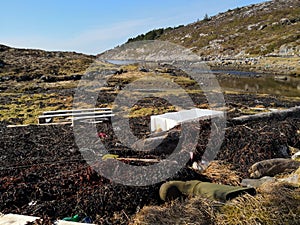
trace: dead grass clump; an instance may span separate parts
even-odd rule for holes
[[[133,225],[168,224],[198,224],[202,225],[206,224],[229,225],[253,225],[264,224],[268,225],[295,224],[293,225],[300,224],[300,219],[298,215],[300,214],[300,188],[282,183],[269,184],[264,185],[258,189],[258,194],[254,196],[247,194],[236,198],[223,204],[199,197],[188,199],[184,201],[177,200],[166,204],[162,206],[145,206],[139,213],[135,215],[131,223]]]
[[[135,216],[130,224],[135,225],[161,224],[168,225],[168,224],[172,225],[176,224],[181,225],[186,224],[209,225],[214,224],[215,217],[213,208],[214,202],[201,198],[198,197],[190,199],[184,201],[176,200],[166,204],[162,206],[146,206]]]
[[[212,161],[207,168],[202,174],[206,176],[214,183],[224,184],[229,185],[240,185],[241,178],[240,174],[236,171],[234,169],[232,165],[231,164],[220,161]]]
[[[284,184],[275,183],[277,184],[267,184],[262,186],[259,190],[259,194],[255,196],[245,195],[237,198],[229,202],[222,207],[217,215],[217,224],[223,225],[228,224],[250,225],[257,224],[295,224],[295,225],[300,223],[300,218],[296,216],[300,214],[300,189]]]

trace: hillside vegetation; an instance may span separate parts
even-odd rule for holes
[[[206,17],[202,20],[174,29],[167,29],[160,35],[152,35],[153,39],[173,42],[188,48],[208,61],[215,60],[241,59],[244,61],[234,62],[215,62],[211,65],[239,69],[253,70],[259,72],[276,72],[281,74],[300,75],[299,61],[300,51],[300,0],[275,0],[240,8],[232,9],[211,17]],[[247,61],[245,63],[245,58],[258,58],[258,60]],[[269,57],[261,63],[260,57]],[[138,37],[130,40],[141,40]],[[283,57],[279,61],[278,57]]]
[[[230,10],[212,17],[207,17],[200,21],[196,22],[174,29],[167,29],[160,35],[152,35],[153,39],[157,39],[169,41],[185,46],[202,55],[223,56],[249,55],[264,55],[272,53],[282,55],[291,55],[300,54],[300,0],[279,0],[277,1],[271,1],[263,3]],[[145,36],[155,31],[148,32]],[[140,40],[139,37],[133,40]]]
[[[11,80],[25,81],[37,79],[41,78],[46,80],[45,76],[65,76],[77,74],[85,71],[95,58],[95,56],[91,56],[73,52],[48,51],[29,49],[24,49],[12,48],[4,45],[0,45],[0,81]]]

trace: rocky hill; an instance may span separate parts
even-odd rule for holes
[[[290,55],[300,55],[300,0],[275,0],[263,3],[230,10],[212,17],[207,17],[201,21],[195,22],[185,26],[175,29],[166,29],[160,36],[154,36],[161,40],[167,40],[184,46],[192,49],[193,51],[205,56],[226,56],[257,55],[263,55],[274,54],[283,56]],[[152,37],[150,35],[144,37]]]
[[[55,79],[52,77],[62,76],[71,76],[76,80],[75,74],[82,72],[95,60],[95,56],[86,55],[78,53],[72,52],[62,52],[48,51],[28,49],[22,49],[12,48],[4,45],[0,45],[0,81],[14,80],[21,81],[28,81],[36,79],[40,79],[44,80],[51,79]]]
[[[264,72],[269,71],[287,74],[300,74],[299,62],[300,50],[300,0],[275,0],[266,2],[247,6],[242,8],[238,8],[210,17],[206,17],[202,20],[174,29],[166,29],[158,35],[140,35],[136,38],[129,39],[130,43],[134,40],[147,39],[154,37],[154,39],[168,41],[187,47],[207,60],[223,60],[222,65],[233,65],[233,62],[223,61],[229,59],[243,59],[236,64],[246,64],[242,66],[237,69],[250,69]],[[260,61],[254,60],[250,61],[245,59],[254,57],[275,57],[275,59]],[[297,60],[278,60],[278,57],[289,58],[297,58]],[[215,66],[221,65],[215,62]]]
[[[95,56],[91,56],[72,52],[59,52],[28,49],[19,49],[6,46],[0,44],[0,112],[1,116],[0,121],[9,121],[14,124],[23,123],[36,123],[36,117],[46,110],[69,109],[72,105],[72,88],[75,88],[79,80],[93,61],[94,62]]]

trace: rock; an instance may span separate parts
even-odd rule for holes
[[[279,55],[282,56],[293,56],[300,53],[300,47],[298,46],[296,46],[292,44],[282,44],[284,45],[280,46],[279,51]]]
[[[291,157],[293,160],[300,161],[300,151],[299,151],[296,153]]]
[[[73,75],[71,76],[71,80],[75,80],[73,81],[80,80],[82,76],[83,75],[78,74]]]
[[[274,79],[276,80],[283,81],[287,81],[288,79],[288,77],[286,76],[275,76]]]
[[[290,146],[288,146],[290,154],[292,154],[292,155],[297,153],[300,152],[300,149]]]
[[[19,76],[15,79],[19,82],[24,81],[29,81],[33,80],[33,77],[32,77],[28,75],[22,75],[20,76]]]
[[[300,184],[300,169],[299,167],[296,171],[287,177],[281,179],[277,179],[281,182],[285,182],[289,183],[293,185],[299,186]]]
[[[43,77],[42,75],[40,79],[44,82],[56,82],[56,78],[51,76],[47,76],[43,75]]]
[[[279,146],[278,150],[279,150],[283,157],[288,158],[290,157],[288,156],[290,156],[288,152],[289,150],[288,146],[286,145],[282,145],[280,146]]]
[[[5,66],[7,64],[2,60],[0,58],[0,68]]]
[[[282,18],[279,23],[282,25],[290,25],[291,23],[291,21],[287,18]]]
[[[265,24],[263,25],[261,25],[258,29],[258,30],[262,30],[266,28],[268,26]]]
[[[140,68],[139,71],[142,72],[149,72],[149,69],[144,68]]]
[[[268,182],[272,182],[272,183],[276,181],[276,179],[274,177],[266,176],[264,177],[263,177],[259,179],[243,179],[241,183],[242,186],[250,187],[254,187],[257,188],[261,186],[261,185],[266,183]]]
[[[8,81],[13,80],[16,78],[13,76],[2,76],[4,77],[0,77],[0,80],[3,81]]]
[[[247,29],[250,31],[250,30],[257,29],[257,28],[260,24],[261,23],[258,23],[254,24],[248,25]]]
[[[300,17],[295,18],[291,19],[290,18],[291,23],[296,23],[300,21]]]

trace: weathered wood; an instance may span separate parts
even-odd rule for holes
[[[265,120],[266,119],[271,119],[275,118],[279,120],[283,120],[287,118],[288,117],[297,116],[295,117],[300,117],[300,106],[296,106],[285,110],[279,110],[277,111],[260,113],[252,115],[246,115],[238,117],[231,119],[230,123],[231,122],[234,124],[242,124],[253,121]]]
[[[65,113],[49,115],[42,115],[38,117],[40,118],[45,118],[62,117],[78,117],[98,115],[110,114],[113,112],[111,111],[94,111],[92,112],[86,112],[70,113]]]
[[[94,109],[90,109],[67,110],[49,111],[48,111],[39,116],[38,119],[39,124],[49,123],[53,123],[53,118],[62,117],[66,118],[69,117],[72,121],[77,120],[93,119],[102,120],[106,120],[104,119],[110,120],[110,118],[115,115],[113,113],[112,115],[112,110],[108,108],[96,108]]]
[[[300,162],[290,159],[280,158],[276,158],[274,159],[264,160],[256,163],[251,166],[249,170],[250,176],[252,178],[260,178],[264,176],[274,176],[281,173],[285,172],[289,172],[295,170],[297,170],[300,166]]]
[[[80,109],[64,110],[48,111],[43,112],[43,115],[51,115],[67,113],[73,113],[86,112],[103,111],[111,111],[111,108],[86,108],[84,109]]]
[[[161,161],[157,159],[151,159],[135,158],[116,158],[117,160],[124,161],[135,161],[142,162],[157,163]]]

